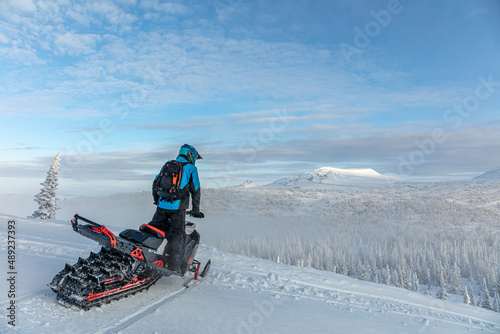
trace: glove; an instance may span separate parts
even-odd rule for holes
[[[155,197],[154,200],[154,205],[158,205],[159,201],[159,197]]]
[[[195,210],[191,211],[191,216],[195,218],[204,218],[204,214],[203,213],[199,211],[193,211]]]

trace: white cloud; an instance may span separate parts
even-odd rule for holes
[[[85,9],[82,13],[82,7],[76,4],[74,8],[70,8],[65,12],[66,17],[72,21],[77,23],[85,27],[89,27],[93,19],[92,18]]]
[[[91,10],[96,13],[105,16],[119,10],[119,7],[111,1],[109,1],[103,0],[105,1],[92,2],[88,5]]]
[[[0,44],[8,44],[10,41],[10,39],[1,32],[0,33]]]
[[[137,4],[137,0],[114,0],[121,5],[129,6],[133,6]]]
[[[12,64],[21,64],[25,66],[41,65],[45,63],[45,61],[39,58],[36,50],[27,43],[23,42],[19,40],[13,40],[10,45],[2,46],[0,44],[0,59],[6,60]],[[17,80],[22,81],[18,77]]]
[[[181,15],[188,15],[191,11],[190,7],[177,3],[168,2],[164,2],[156,0],[142,0],[140,3],[140,7],[144,9],[152,10],[168,14]]]
[[[2,13],[6,16],[14,14],[26,15],[33,14],[37,10],[37,6],[33,2],[32,0],[2,0],[0,3],[0,13]]]
[[[95,47],[97,43],[101,38],[99,35],[91,34],[76,34],[68,32],[60,35],[56,38],[54,42],[57,53],[62,54],[66,54],[70,55],[75,56],[83,54],[90,54],[96,52]]]

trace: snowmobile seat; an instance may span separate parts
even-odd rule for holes
[[[144,224],[140,226],[139,230],[154,236],[158,238],[165,238],[165,232],[164,232],[157,228],[151,225],[147,224]]]
[[[150,234],[135,230],[131,229],[126,229],[119,234],[120,237],[127,239],[131,241],[140,243],[145,246],[154,249],[158,249],[162,243],[164,239],[162,238],[158,238]]]

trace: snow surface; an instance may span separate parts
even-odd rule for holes
[[[330,167],[323,167],[301,174],[301,175],[283,178],[272,183],[268,186],[283,187],[298,187],[307,188],[332,185],[363,185],[384,184],[393,182],[397,179],[388,176],[382,175],[372,169],[342,169]]]
[[[16,327],[8,326],[4,315],[0,332],[37,333],[319,333],[495,333],[500,332],[500,317],[497,313],[477,307],[445,301],[406,290],[357,280],[330,272],[281,264],[250,257],[223,252],[202,244],[197,256],[200,261],[212,260],[212,271],[204,283],[180,295],[172,295],[179,289],[180,278],[163,278],[148,291],[87,312],[62,306],[56,302],[55,295],[46,285],[68,263],[75,263],[79,256],[87,257],[90,251],[100,250],[96,243],[73,232],[67,220],[35,220],[0,214],[3,228],[0,232],[2,268],[6,268],[7,246],[6,221],[16,220],[16,269],[18,273],[16,291]],[[1,279],[0,292],[5,296],[8,289],[6,279]],[[9,302],[5,297],[0,304],[4,314]],[[113,232],[117,233],[122,229],[112,228]]]
[[[494,170],[486,172],[474,178],[474,180],[500,180],[500,169],[496,169],[498,170]]]

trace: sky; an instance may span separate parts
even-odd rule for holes
[[[166,160],[173,159],[184,142],[196,147],[204,159],[197,162],[203,188],[234,186],[248,180],[263,184],[325,166],[340,168],[371,168],[383,174],[410,181],[469,179],[500,166],[500,0],[391,0],[387,1],[293,0],[231,0],[197,1],[121,0],[84,1],[60,0],[0,0],[0,194],[37,194],[55,155],[61,153],[59,194],[67,196],[150,191],[152,180]]]

